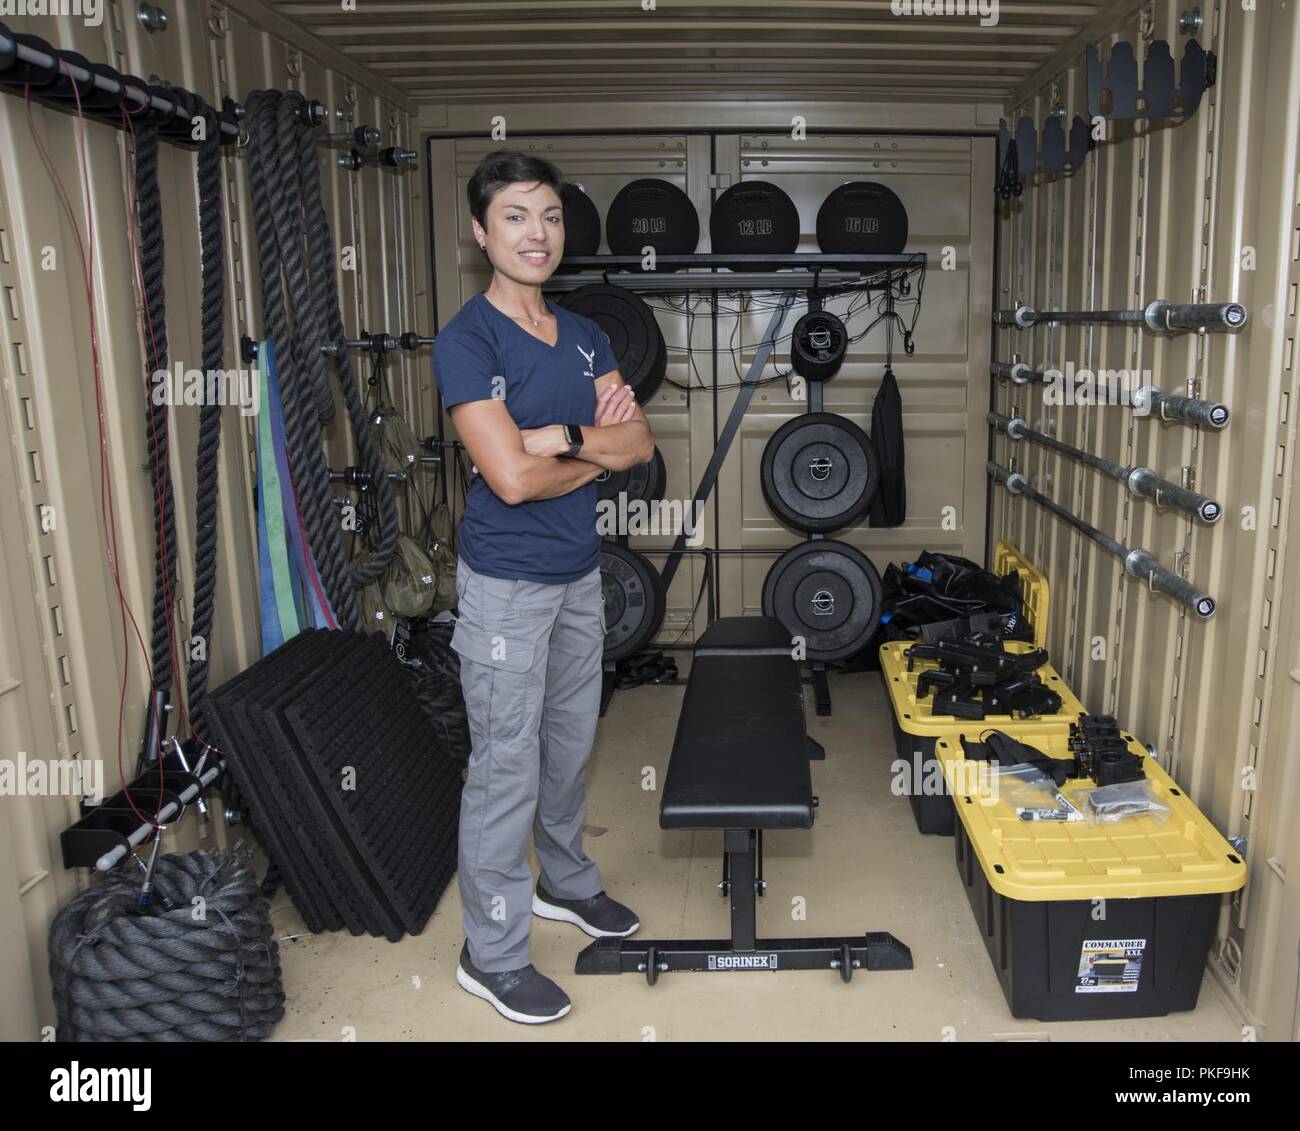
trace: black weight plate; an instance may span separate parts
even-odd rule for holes
[[[777,185],[763,181],[740,181],[724,191],[714,203],[710,216],[710,229],[712,253],[719,254],[795,253],[799,241],[800,227],[797,208],[787,193]]]
[[[908,237],[908,219],[906,210],[898,196],[883,184],[865,181],[843,183],[829,194],[818,211],[816,229],[819,248],[825,253],[879,254],[891,255],[903,253]]]
[[[598,497],[600,501],[617,501],[620,494],[626,494],[628,503],[635,501],[655,502],[663,499],[666,483],[666,471],[663,458],[656,445],[652,460],[625,470],[608,473],[604,479],[597,479]]]
[[[665,611],[665,593],[659,573],[647,559],[636,551],[615,543],[606,543],[603,547],[601,575],[605,622],[604,660],[615,661],[638,652],[648,645],[660,627]]]
[[[678,255],[695,253],[699,238],[699,219],[694,204],[682,189],[664,179],[646,178],[633,181],[623,187],[611,203],[606,218],[606,240],[612,255],[640,256],[644,247],[653,247],[658,255]]]
[[[594,283],[574,290],[563,297],[560,302],[565,308],[593,320],[607,335],[624,381],[633,388],[638,403],[645,403],[657,390],[665,375],[667,358],[666,345],[653,311],[638,295],[623,287]]]
[[[592,256],[598,253],[601,236],[601,219],[596,205],[577,185],[565,182],[561,192],[565,233],[565,256]]]
[[[764,449],[760,472],[762,491],[771,511],[787,526],[810,533],[829,533],[854,523],[866,513],[879,486],[879,471],[874,448],[868,434],[847,418],[831,413],[811,413],[790,420],[775,432]]]
[[[790,549],[773,564],[764,581],[762,603],[764,615],[776,617],[794,638],[804,639],[806,659],[813,661],[831,661],[845,658],[861,650],[876,631],[880,617],[882,594],[880,577],[871,561],[855,547],[832,540],[807,541]]]
[[[796,323],[791,335],[791,366],[797,373],[810,381],[827,381],[838,372],[845,358],[848,342],[848,334],[843,322],[836,315],[824,310],[807,312]]]

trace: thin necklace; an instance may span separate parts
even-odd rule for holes
[[[507,316],[515,320],[529,321],[535,329],[540,327],[540,320],[524,315],[508,315]]]

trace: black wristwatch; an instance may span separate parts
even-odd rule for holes
[[[584,441],[580,426],[573,424],[562,425],[565,439],[569,446],[568,450],[561,454],[559,458],[576,458],[581,450]]]

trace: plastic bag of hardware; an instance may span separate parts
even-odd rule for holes
[[[1023,807],[1040,808],[1053,806],[1056,786],[1052,778],[1036,767],[1027,762],[1014,765],[996,767],[996,786],[998,800],[1018,809]]]
[[[1109,824],[1135,817],[1149,816],[1162,825],[1170,815],[1170,808],[1157,798],[1150,782],[1144,781],[1118,784],[1094,789],[1087,793],[1083,809],[1091,824]]]

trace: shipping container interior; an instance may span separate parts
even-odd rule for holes
[[[680,664],[680,682],[615,690],[599,726],[588,777],[585,841],[611,893],[636,906],[649,936],[722,937],[718,833],[660,828],[654,778],[667,772],[691,649],[712,618],[762,615],[771,563],[806,537],[772,513],[763,456],[776,430],[814,408],[868,430],[887,367],[901,394],[907,518],[893,526],[861,516],[826,537],[860,550],[880,574],[929,550],[995,568],[1001,543],[1045,579],[1039,623],[1055,674],[1092,715],[1112,715],[1182,800],[1163,837],[1118,848],[1098,897],[1062,881],[1056,900],[1160,903],[1166,937],[1193,889],[1207,946],[1186,971],[1195,1008],[1087,1014],[1018,1008],[976,898],[1029,910],[1067,907],[964,885],[957,868],[987,863],[978,830],[926,836],[890,782],[902,741],[889,688],[877,670],[804,669],[807,727],[827,756],[811,763],[817,826],[769,833],[760,926],[779,937],[887,930],[911,948],[911,969],[732,977],[588,978],[572,972],[582,937],[565,923],[535,926],[531,960],[572,995],[572,1017],[537,1029],[507,1024],[453,984],[463,936],[457,883],[448,884],[424,930],[394,940],[310,928],[283,885],[270,898],[286,1001],[270,1039],[360,1040],[1295,1040],[1300,1034],[1300,904],[1287,873],[1300,870],[1300,554],[1287,544],[1300,519],[1295,483],[1297,295],[1300,291],[1300,13],[1296,5],[1218,0],[956,3],[552,0],[549,4],[408,0],[346,5],[303,0],[107,0],[4,8],[0,112],[0,396],[10,457],[3,464],[0,623],[0,1036],[26,1042],[56,1032],[50,929],[62,907],[104,879],[93,866],[67,867],[65,830],[86,816],[78,791],[36,785],[30,766],[74,767],[112,795],[134,776],[157,682],[154,483],[149,474],[161,420],[176,518],[174,683],[203,663],[215,690],[265,653],[258,405],[227,407],[216,462],[203,463],[195,401],[147,412],[149,358],[210,370],[194,143],[157,146],[164,261],[139,241],[141,106],[92,114],[87,83],[56,98],[17,44],[75,54],[137,84],[191,90],[217,110],[224,261],[221,369],[251,368],[244,341],[273,337],[264,298],[266,197],[284,184],[259,185],[254,91],[294,91],[319,108],[316,151],[344,334],[423,337],[379,351],[352,348],[353,399],[382,395],[433,455],[394,490],[402,531],[426,537],[436,501],[460,513],[463,467],[439,396],[428,343],[492,277],[472,233],[465,186],[483,157],[503,147],[546,158],[605,215],[630,181],[653,177],[682,189],[699,220],[698,254],[713,253],[712,210],[727,189],[758,180],[781,188],[798,211],[797,255],[819,254],[819,209],[847,181],[888,187],[905,206],[906,246],[885,289],[832,288],[824,300],[850,339],[841,370],[822,385],[791,377],[790,335],[811,290],[717,285],[717,264],[693,265],[672,285],[643,291],[667,347],[663,378],[643,405],[664,463],[664,497],[688,503],[715,473],[691,547],[670,580],[654,645]],[[262,876],[266,831],[227,818],[216,786],[161,836],[163,852],[239,851]],[[338,470],[366,464],[338,381],[318,465]],[[196,531],[216,531],[210,631],[194,627]],[[1148,853],[1174,862],[1191,888],[1124,886]],[[1244,308],[1245,325],[1182,322],[1160,303]],[[657,527],[628,540],[658,571],[671,561],[677,530]],[[1218,885],[1200,847],[1223,839],[1245,877]],[[395,609],[367,597],[369,627],[391,633]],[[773,350],[765,344],[780,297],[792,297]],[[181,697],[165,733],[191,733]],[[161,270],[166,317],[145,298]],[[340,477],[325,494],[366,499]],[[1045,978],[1078,990],[1073,966]]]

